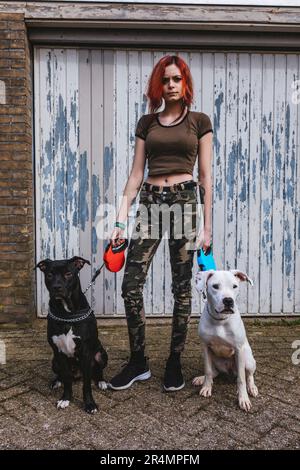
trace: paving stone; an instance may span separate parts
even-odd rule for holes
[[[47,442],[40,436],[33,435],[28,432],[27,428],[18,422],[15,418],[8,415],[3,415],[5,416],[1,416],[0,437],[0,449],[40,449],[47,448]]]
[[[296,432],[300,434],[300,424],[300,420],[299,420],[292,418],[285,418],[280,421],[280,426],[286,429],[287,430],[291,430]],[[299,442],[300,440],[300,435],[299,436]]]
[[[215,378],[212,397],[208,399],[199,396],[199,389],[192,386],[191,381],[196,375],[203,374],[203,348],[197,334],[198,322],[193,320],[190,325],[186,347],[181,359],[186,385],[184,389],[175,393],[163,393],[162,386],[165,365],[169,352],[171,320],[167,319],[167,324],[147,325],[147,347],[152,375],[151,379],[120,392],[99,390],[93,385],[94,397],[99,407],[99,412],[93,416],[83,412],[82,381],[77,381],[73,387],[74,399],[66,410],[56,410],[56,402],[60,397],[63,390],[50,391],[49,382],[53,377],[51,366],[52,352],[46,340],[46,322],[40,321],[34,330],[0,331],[0,338],[6,341],[10,361],[0,369],[0,449],[142,449],[146,450],[257,449],[298,449],[300,440],[300,367],[291,364],[292,340],[300,338],[300,325],[281,324],[277,325],[246,323],[246,328],[257,363],[256,382],[259,389],[259,397],[250,398],[253,406],[250,412],[246,413],[239,409],[236,394],[236,380],[221,376]],[[102,324],[99,329],[103,342],[109,353],[109,363],[104,375],[108,381],[121,367],[129,356],[126,323],[113,325]]]
[[[255,444],[254,449],[267,450],[279,450],[286,449],[291,445],[294,449],[297,443],[298,445],[300,441],[299,434],[294,432],[291,430],[287,430],[282,427],[278,426],[267,432],[265,436],[261,436],[257,443]]]
[[[18,396],[23,394],[30,390],[30,387],[27,385],[18,385],[2,390],[0,390],[0,402],[2,402],[12,397]]]

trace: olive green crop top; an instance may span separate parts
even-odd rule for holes
[[[199,139],[209,132],[213,132],[212,125],[209,117],[203,113],[188,110],[184,118],[177,124],[169,126],[160,123],[157,113],[143,115],[138,121],[136,129],[135,136],[139,137],[145,141],[145,150],[148,161],[148,176],[153,176],[162,174],[179,173],[188,173],[192,175],[198,151]]]

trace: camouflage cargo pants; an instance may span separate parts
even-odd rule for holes
[[[124,300],[131,352],[136,351],[143,351],[145,347],[145,315],[143,301],[143,288],[151,262],[164,234],[167,234],[170,255],[172,278],[172,291],[174,298],[173,320],[172,325],[171,352],[181,352],[184,348],[191,310],[191,284],[193,261],[198,222],[197,211],[197,188],[178,190],[171,192],[162,193],[146,190],[144,184],[140,194],[140,203],[136,215],[135,223],[128,249],[122,285],[122,296]]]

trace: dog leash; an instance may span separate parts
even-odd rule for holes
[[[113,246],[111,242],[107,246],[105,250],[104,257],[103,256],[104,261],[100,268],[94,274],[90,283],[87,287],[83,293],[84,295],[94,283],[97,277],[100,273],[104,265],[112,272],[118,272],[122,267],[125,261],[124,252],[128,245],[128,239],[118,239],[122,241],[119,245]]]
[[[105,264],[104,262],[98,270],[97,269],[94,275],[93,276],[91,281],[83,293],[84,294],[88,291],[95,282],[96,279],[100,273],[102,269]]]

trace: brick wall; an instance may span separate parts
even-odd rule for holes
[[[30,54],[23,14],[0,14],[0,324],[7,323],[28,323],[33,319],[34,311],[34,240],[33,195],[32,131],[31,120],[32,103]]]

